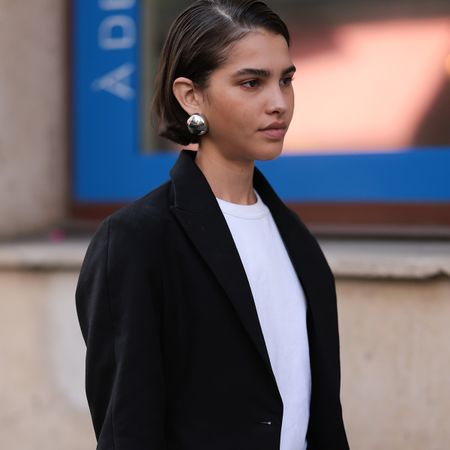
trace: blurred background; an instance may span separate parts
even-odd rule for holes
[[[448,1],[273,0],[268,2],[287,23],[292,35],[292,54],[297,70],[294,82],[296,109],[281,158],[258,165],[276,189],[315,234],[336,276],[341,344],[343,412],[351,448],[361,450],[448,450],[450,446],[450,183],[450,8]],[[74,294],[79,269],[92,232],[103,217],[165,181],[180,149],[155,135],[149,106],[158,56],[170,23],[189,2],[178,0],[37,0],[0,2],[0,412],[0,448],[23,450],[96,448],[84,391],[84,346],[75,311]]]

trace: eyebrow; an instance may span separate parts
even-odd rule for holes
[[[237,71],[234,75],[234,77],[249,75],[264,78],[270,78],[271,74],[273,73],[269,70],[263,69],[245,68]],[[288,74],[296,71],[296,67],[293,65],[290,66],[282,71],[282,76],[284,76]]]

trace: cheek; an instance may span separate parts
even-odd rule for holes
[[[211,121],[214,121],[214,128],[221,131],[221,134],[231,130],[238,131],[242,134],[247,130],[253,130],[255,127],[255,121],[258,119],[254,105],[248,101],[243,101],[242,98],[230,97],[217,98],[213,106],[210,110],[210,117]]]
[[[242,134],[250,134],[255,131],[261,119],[261,115],[263,112],[263,108],[261,99],[254,95],[241,95],[236,97],[233,99],[232,106],[230,103],[228,114],[232,114],[233,118],[232,119],[235,127],[240,130]]]
[[[255,92],[250,93],[224,83],[215,83],[208,93],[208,101],[207,105],[208,109],[205,113],[210,122],[211,131],[219,138],[225,137],[229,139],[231,133],[235,139],[251,139],[258,128],[268,120],[264,118],[265,104],[265,97]]]
[[[241,128],[247,130],[250,134],[255,128],[255,122],[257,115],[256,117],[255,111],[247,106],[242,108],[240,114],[240,122]]]

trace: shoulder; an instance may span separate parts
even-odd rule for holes
[[[150,230],[155,232],[162,228],[171,218],[169,204],[169,200],[171,185],[171,181],[168,181],[148,193],[144,196],[119,209],[105,219],[105,222],[108,222],[110,228],[127,230],[137,233],[141,232],[146,234]]]
[[[317,237],[315,236],[296,211],[289,207],[287,207],[288,213],[292,218],[292,222],[296,228],[296,232],[300,234],[304,241],[308,243],[308,246],[303,248],[303,252],[309,251],[309,256],[315,255],[315,261],[321,261],[332,275],[332,271],[330,266],[319,242]]]
[[[316,243],[317,245],[317,241],[315,237],[311,231],[297,212],[290,207],[285,204],[287,212],[291,218],[294,225],[298,230],[298,232],[300,232],[312,242]]]
[[[146,261],[151,256],[161,255],[164,250],[164,244],[167,240],[168,224],[172,219],[169,206],[169,199],[171,182],[167,181],[144,196],[121,208],[105,218],[100,224],[90,243],[90,248],[103,248],[109,258],[128,260],[137,256],[145,256]]]
[[[104,219],[100,226],[108,229],[110,238],[118,237],[125,239],[130,243],[137,240],[142,243],[151,241],[158,243],[163,235],[167,232],[169,223],[173,220],[170,210],[170,201],[171,181],[169,180],[140,198],[119,209]]]

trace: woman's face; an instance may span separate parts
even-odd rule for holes
[[[212,146],[226,158],[234,160],[266,160],[275,158],[281,152],[285,134],[292,118],[294,105],[294,94],[291,82],[295,70],[289,52],[287,43],[283,36],[259,29],[249,33],[230,48],[226,62],[211,74],[207,87],[203,92],[204,100],[201,111],[208,120],[209,132],[201,138],[200,146],[205,148]]]

